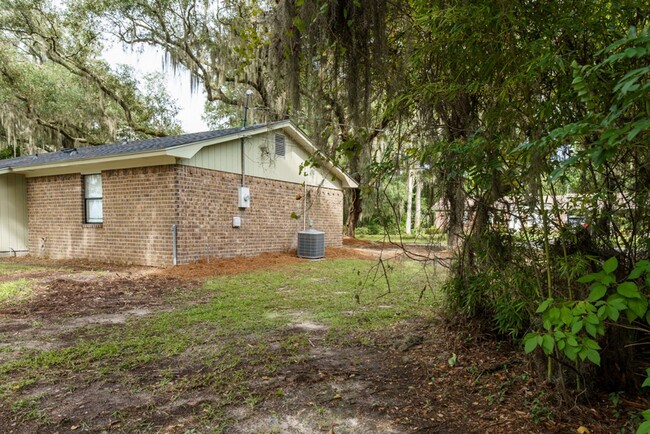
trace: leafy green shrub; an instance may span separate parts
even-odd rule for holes
[[[604,262],[600,271],[584,275],[577,282],[589,285],[589,294],[586,299],[578,300],[548,298],[540,304],[536,312],[541,315],[542,330],[528,333],[523,340],[525,352],[529,354],[539,347],[546,356],[564,357],[575,364],[578,368],[587,361],[599,366],[601,365],[601,347],[598,341],[612,331],[612,327],[620,327],[619,323],[624,321],[639,330],[647,330],[650,325],[650,317],[648,289],[650,289],[650,260],[640,260],[626,278],[619,282],[615,276],[619,265],[617,258],[613,257]],[[642,386],[650,386],[650,379],[647,379]],[[619,346],[624,346],[629,342],[617,342]],[[646,373],[650,376],[650,370]]]
[[[429,227],[424,230],[425,234],[432,236],[439,235],[445,233],[441,229],[435,226],[431,226]]]
[[[369,233],[369,229],[366,227],[357,227],[355,230],[355,235],[357,236],[361,236],[368,235]]]
[[[602,271],[585,275],[577,281],[584,283],[591,283],[589,297],[585,300],[556,300],[549,298],[542,302],[536,312],[542,315],[543,331],[530,333],[524,339],[525,349],[528,354],[539,346],[547,356],[556,350],[572,361],[587,359],[595,364],[600,366],[600,347],[596,341],[597,337],[605,335],[605,321],[618,322],[623,312],[629,324],[640,318],[650,326],[650,314],[647,295],[643,294],[635,281],[645,274],[650,275],[650,261],[640,260],[625,281],[617,283],[614,273],[619,265],[617,259],[613,257],[604,263]],[[646,286],[650,285],[650,277],[648,277]]]
[[[529,325],[530,319],[529,311],[534,309],[530,302],[536,298],[534,276],[530,270],[508,265],[506,269],[494,267],[485,270],[479,274],[474,274],[463,279],[457,275],[450,279],[443,287],[450,308],[466,317],[479,317],[486,321],[492,330],[502,336],[507,336],[511,338],[519,338]]]
[[[384,227],[378,223],[376,222],[372,222],[372,223],[368,225],[368,234],[373,235],[375,235],[380,234],[384,232]]]

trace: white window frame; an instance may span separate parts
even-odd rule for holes
[[[84,224],[103,224],[103,192],[102,177],[100,172],[95,174],[89,174],[83,175],[83,192],[84,214]],[[98,196],[89,196],[89,192],[87,186],[87,180],[91,177],[99,177],[100,195]],[[91,202],[100,203],[100,216],[89,217],[89,203]]]

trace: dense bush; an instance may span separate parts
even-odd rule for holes
[[[576,101],[585,109],[583,118],[555,129],[535,141],[527,141],[515,149],[495,173],[480,166],[465,171],[475,174],[468,203],[469,221],[465,226],[453,265],[454,277],[445,288],[452,307],[465,315],[482,318],[497,333],[519,339],[527,332],[526,351],[539,348],[548,359],[546,374],[563,385],[581,388],[592,386],[609,390],[639,390],[650,360],[640,344],[650,333],[650,317],[647,313],[649,291],[647,273],[650,236],[650,113],[647,109],[650,86],[650,36],[647,29],[639,32],[632,28],[629,34],[598,54],[593,65],[572,65]],[[510,221],[514,216],[524,223],[515,230],[497,222]],[[508,196],[494,196],[494,185],[508,185]],[[572,213],[584,216],[584,224],[573,224],[567,217]],[[558,191],[571,192],[571,196],[562,196]]]

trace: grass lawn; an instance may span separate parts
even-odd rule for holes
[[[42,271],[43,269],[42,267],[38,267],[21,264],[6,262],[0,262],[0,276],[18,273],[30,272],[35,271]]]
[[[442,244],[446,243],[446,234],[430,235],[417,235],[413,234],[409,235],[405,234],[392,234],[388,235],[381,233],[383,234],[357,234],[356,238],[369,241],[378,242],[389,242],[400,243],[400,235],[401,237],[402,243],[429,244]]]
[[[201,288],[175,295],[168,300],[164,310],[117,325],[86,326],[74,330],[54,320],[47,326],[49,350],[14,337],[12,357],[0,364],[0,398],[7,404],[0,411],[0,425],[18,427],[17,432],[44,429],[52,431],[86,429],[94,431],[154,432],[182,420],[182,427],[168,432],[226,432],[237,419],[234,407],[243,405],[247,414],[258,412],[260,406],[282,401],[290,386],[283,380],[292,370],[305,365],[319,348],[370,344],[376,331],[387,329],[416,318],[430,318],[438,301],[434,291],[424,291],[425,277],[417,264],[402,262],[389,263],[387,280],[377,269],[375,261],[341,259],[288,264],[271,271],[260,271],[211,279]],[[4,291],[8,294],[25,283],[13,282]],[[268,432],[283,432],[279,426]]]

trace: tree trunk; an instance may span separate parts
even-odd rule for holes
[[[415,199],[415,205],[414,228],[417,233],[421,226],[421,203],[422,185],[422,181],[420,176],[420,172],[418,172],[415,177],[415,184],[416,188]]]
[[[412,214],[412,196],[414,180],[413,177],[413,170],[409,168],[408,170],[407,187],[407,208],[406,212],[405,233],[409,236],[412,232],[411,228]]]
[[[463,178],[460,176],[449,181],[445,190],[445,199],[449,208],[448,215],[447,229],[448,237],[448,244],[450,248],[457,248],[461,245],[462,235],[464,231],[463,224],[463,218],[465,210],[465,193],[463,187]]]
[[[349,191],[351,196],[349,204],[346,222],[346,235],[350,237],[354,237],[357,224],[361,215],[362,209],[362,202],[361,193],[359,189],[351,189],[347,191]]]

